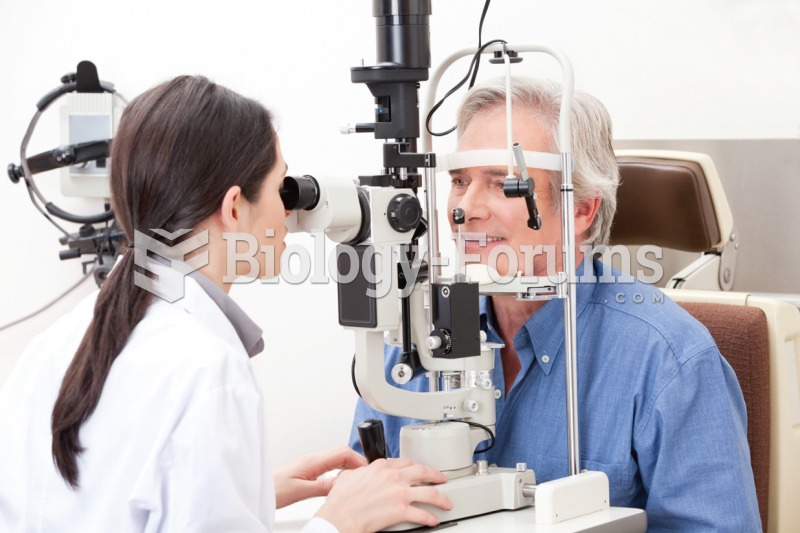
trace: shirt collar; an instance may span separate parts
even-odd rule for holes
[[[514,336],[513,341],[518,354],[528,349],[532,350],[537,362],[544,373],[548,375],[553,367],[559,353],[563,351],[564,341],[563,314],[564,301],[558,297],[547,302],[538,310],[534,314]],[[588,304],[595,287],[594,283],[590,281],[581,281],[585,262],[592,260],[588,258],[579,264],[576,270],[576,277],[579,281],[576,285],[576,318],[580,316]],[[485,325],[488,335],[489,331],[497,337],[491,303],[489,297],[482,297],[479,308],[482,330]],[[600,263],[595,261],[593,265],[595,273],[603,271]],[[525,367],[525,362],[521,361]]]
[[[257,355],[264,350],[264,342],[262,337],[263,331],[230,296],[226,293],[209,278],[197,270],[188,275],[195,280],[209,297],[214,301],[231,324],[250,357]]]

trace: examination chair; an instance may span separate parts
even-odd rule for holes
[[[665,293],[707,327],[723,355],[733,368],[741,386],[747,410],[749,447],[763,529],[768,532],[800,532],[800,355],[800,309],[776,298],[729,291],[733,282],[738,245],[731,212],[716,170],[709,156],[696,153],[653,150],[625,150],[616,152],[621,174],[617,209],[611,235],[611,244],[633,246],[650,244],[678,250],[701,253],[700,257],[667,281]]]
[[[700,257],[671,277],[665,286],[671,288],[714,290],[730,290],[733,284],[738,243],[731,211],[713,161],[707,154],[659,150],[616,150],[616,154],[621,177],[617,195],[617,213],[611,230],[610,245],[652,245],[683,251],[701,253]]]
[[[733,368],[741,385],[747,409],[749,446],[763,528],[769,532],[800,532],[800,415],[800,312],[798,308],[780,300],[745,293],[666,289],[666,294],[682,306],[709,329],[723,355]]]

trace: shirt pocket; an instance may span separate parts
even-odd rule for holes
[[[599,471],[605,473],[609,479],[610,503],[611,506],[616,506],[627,507],[636,506],[636,502],[641,494],[642,490],[641,482],[636,473],[636,468],[632,461],[624,463],[607,463],[586,459],[581,459],[581,468],[591,471]]]

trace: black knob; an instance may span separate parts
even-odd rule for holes
[[[516,179],[513,178],[504,180],[503,187],[504,195],[508,198],[529,197],[533,195],[534,191],[534,183],[532,179]]]
[[[23,172],[21,166],[18,166],[13,163],[10,163],[7,168],[8,175],[10,179],[13,183],[18,183],[20,179],[23,175]]]
[[[387,216],[391,227],[396,231],[401,232],[407,232],[417,228],[421,220],[422,215],[421,208],[419,201],[415,196],[408,194],[398,194],[390,201],[387,212]]]
[[[386,458],[386,448],[384,431],[382,421],[377,419],[367,419],[357,425],[359,437],[366,457],[370,463],[378,459]]]
[[[465,211],[461,208],[454,208],[452,211],[453,222],[458,225],[464,224],[465,220]]]
[[[95,229],[91,224],[86,224],[82,226],[81,226],[79,230],[79,233],[80,237],[89,237],[94,234],[96,230]]]
[[[81,256],[81,250],[77,248],[72,248],[65,250],[59,251],[59,257],[61,261],[65,260],[77,258]]]

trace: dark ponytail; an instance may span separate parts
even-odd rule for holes
[[[133,328],[142,318],[150,302],[150,294],[133,284],[133,253],[130,249],[122,257],[102,286],[95,305],[93,319],[78,348],[76,354],[65,375],[52,414],[52,451],[56,466],[67,483],[76,489],[78,485],[78,474],[77,457],[83,450],[79,440],[79,430],[97,406],[105,381],[114,360],[124,346]]]
[[[116,221],[131,242],[136,230],[149,234],[151,229],[162,229],[171,232],[186,228],[195,228],[218,210],[227,191],[234,185],[240,186],[244,198],[251,202],[257,202],[263,181],[276,163],[276,136],[269,112],[257,102],[243,97],[202,77],[181,76],[156,87],[135,98],[124,112],[112,144],[111,161],[111,192]],[[112,364],[125,346],[133,330],[145,314],[154,296],[134,283],[134,253],[128,248],[103,284],[96,301],[92,320],[63,379],[52,413],[52,452],[55,465],[64,480],[75,489],[79,486],[78,456],[83,450],[79,437],[80,428],[96,409]]]

